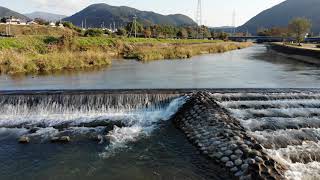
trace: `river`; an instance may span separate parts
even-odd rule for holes
[[[147,63],[143,63],[132,60],[114,60],[112,67],[84,72],[82,71],[70,73],[57,73],[53,75],[24,76],[20,77],[0,76],[0,90],[55,89],[129,89],[152,88],[301,88],[320,87],[320,68],[314,66],[301,63],[278,55],[268,50],[266,46],[262,45],[257,45],[248,48],[220,54],[213,54],[197,56],[187,60],[168,60],[154,61]]]
[[[15,180],[69,179],[73,180],[90,179],[94,180],[107,179],[115,180],[126,179],[140,180],[159,179],[191,180],[206,179],[211,180],[230,179],[229,175],[212,161],[204,156],[200,155],[196,148],[190,144],[182,132],[177,129],[169,119],[186,100],[181,98],[158,95],[153,97],[143,94],[128,97],[124,95],[116,97],[103,94],[79,95],[50,95],[0,96],[0,180]],[[143,63],[132,60],[114,60],[112,67],[89,71],[81,71],[70,73],[56,73],[52,75],[22,76],[0,76],[0,90],[65,89],[125,89],[148,88],[315,88],[320,87],[320,68],[280,56],[270,51],[263,45],[256,45],[250,48],[219,54],[197,56],[187,60],[165,60]],[[247,113],[246,109],[235,109],[246,103],[255,108],[263,102],[225,102],[220,103],[236,115],[244,119],[243,114]],[[265,102],[269,106],[294,107],[306,104],[306,107],[319,107],[312,101],[297,101],[298,105],[271,100]],[[56,144],[50,142],[53,137],[67,135],[71,137],[71,142],[66,144]],[[17,139],[26,133],[32,141],[27,145],[17,143]],[[144,108],[148,99],[147,105],[164,99],[170,100],[154,108]],[[96,138],[102,135],[105,140],[98,142]],[[282,112],[280,115],[287,115]],[[242,121],[246,125],[247,121]]]

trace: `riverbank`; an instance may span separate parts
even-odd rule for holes
[[[320,48],[317,48],[316,45],[304,44],[301,45],[303,46],[297,46],[289,44],[277,43],[270,43],[269,45],[270,49],[274,50],[275,51],[280,55],[290,58],[307,63],[311,64],[320,65]]]
[[[195,55],[210,53],[220,53],[232,50],[239,49],[251,46],[251,43],[245,43],[229,42],[206,40],[180,40],[166,39],[126,38],[92,37],[81,37],[75,36],[71,33],[67,33],[62,36],[18,36],[14,38],[0,38],[0,73],[13,75],[16,74],[42,73],[49,73],[54,71],[87,69],[93,67],[99,67],[111,65],[111,59],[116,58],[136,59],[143,61],[165,59],[182,59],[189,58]]]

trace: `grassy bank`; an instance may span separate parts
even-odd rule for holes
[[[228,51],[247,47],[252,44],[246,43],[241,43],[205,40],[186,40],[164,39],[127,38],[90,37],[82,37],[76,36],[72,33],[66,33],[61,36],[18,36],[14,38],[0,38],[0,73],[11,74],[52,72],[62,70],[73,70],[110,65],[112,56],[117,56],[144,61],[163,59],[183,59],[193,57],[191,56],[207,53],[220,53]]]
[[[0,51],[0,73],[10,74],[44,73],[65,70],[77,70],[86,68],[103,66],[111,64],[111,60],[104,52],[100,51],[86,51],[72,52],[70,51],[52,52],[44,54],[24,53],[18,52],[11,50],[6,50],[4,51]]]
[[[225,42],[217,42],[215,43],[192,44],[176,44],[169,46],[160,47],[156,45],[157,46],[148,46],[150,47],[142,46],[138,46],[126,52],[124,55],[125,58],[133,59],[137,59],[141,61],[159,60],[164,59],[186,59],[196,55],[214,53],[221,53],[233,50],[245,48],[251,46],[251,43],[247,43]]]

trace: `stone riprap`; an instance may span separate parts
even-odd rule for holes
[[[218,163],[230,173],[236,179],[285,179],[284,173],[287,168],[282,164],[276,161],[266,154],[263,147],[252,137],[247,133],[238,120],[230,116],[226,110],[217,104],[212,94],[205,92],[198,92],[196,93],[188,94],[189,97],[187,101],[180,109],[173,118],[173,121],[177,127],[181,129],[192,143],[199,148],[202,153]]]

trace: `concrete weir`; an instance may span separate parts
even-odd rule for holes
[[[317,179],[320,175],[320,158],[319,154],[320,150],[320,89],[167,89],[141,90],[74,90],[32,91],[0,91],[0,128],[29,129],[28,133],[20,138],[18,142],[26,144],[33,141],[37,130],[51,129],[53,134],[57,132],[53,138],[55,142],[63,137],[69,142],[70,138],[60,133],[72,128],[88,127],[92,128],[103,127],[103,133],[98,130],[93,135],[100,135],[106,132],[113,132],[114,125],[125,128],[134,125],[146,127],[154,125],[155,121],[145,122],[136,121],[132,119],[118,123],[118,117],[109,115],[115,113],[122,113],[129,114],[133,112],[139,113],[148,112],[167,112],[163,109],[170,109],[166,120],[170,118],[177,128],[181,129],[192,144],[198,147],[202,154],[218,164],[235,179]]]
[[[286,166],[276,161],[265,153],[263,147],[252,137],[251,137],[241,125],[239,121],[229,115],[227,111],[218,105],[213,95],[207,92],[196,92],[188,95],[189,99],[173,118],[173,120],[177,127],[181,129],[192,143],[198,147],[201,152],[218,163],[236,178],[243,179],[285,179],[284,173],[287,168]]]

